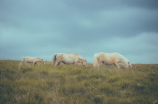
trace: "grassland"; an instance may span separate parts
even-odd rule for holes
[[[132,69],[124,69],[122,66],[121,69],[117,69],[113,66],[109,67],[101,66],[100,70],[93,68],[91,64],[86,68],[81,66],[67,65],[62,64],[57,67],[52,67],[49,61],[45,65],[41,64],[37,64],[36,66],[30,65],[31,66],[24,65],[18,70],[19,61],[7,60],[5,61],[0,61],[0,104],[151,104],[158,99],[158,65],[135,64]]]

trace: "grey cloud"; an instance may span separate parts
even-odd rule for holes
[[[158,1],[156,0],[149,0],[151,1],[147,0],[138,0],[140,1],[136,0],[131,0],[133,1],[129,0],[121,0],[126,4],[128,5],[126,6],[131,6],[140,8],[153,9],[158,9]]]
[[[94,53],[103,52],[118,52],[126,56],[129,56],[129,60],[134,55],[138,56],[143,53],[147,55],[147,54],[152,53],[156,56],[157,48],[155,48],[158,44],[157,40],[158,32],[157,28],[158,26],[158,22],[157,1],[152,1],[150,2],[146,0],[134,1],[121,0],[117,1],[112,0],[108,1],[104,0],[97,1],[93,0],[82,0],[78,1],[74,0],[61,0],[55,1],[49,0],[41,1],[33,0],[24,1],[18,0],[14,1],[10,0],[1,0],[0,3],[0,46],[1,54],[0,58],[10,56],[19,58],[26,55],[43,57],[49,60],[51,60],[52,55],[55,53],[71,53],[75,52],[80,54],[86,58],[90,62],[92,62]],[[139,37],[143,32],[145,36]],[[152,34],[150,38],[147,34]],[[134,59],[131,61],[136,62]]]
[[[121,33],[119,35],[127,36],[135,34],[138,34],[139,30],[144,31],[152,31],[157,32],[156,26],[157,28],[158,23],[157,19],[158,15],[156,12],[152,13],[149,12],[144,10],[135,9],[134,11],[131,9],[127,10],[123,9],[115,10],[107,10],[100,7],[95,7],[97,8],[101,8],[102,13],[98,10],[100,12],[88,12],[88,10],[85,14],[79,11],[84,7],[80,6],[77,2],[78,1],[73,1],[78,7],[75,11],[70,9],[71,5],[66,5],[67,3],[68,2],[64,3],[61,0],[59,3],[63,4],[63,5],[59,5],[57,1],[57,3],[54,4],[58,4],[61,8],[63,6],[63,8],[62,9],[58,7],[55,8],[54,5],[49,5],[54,3],[43,2],[41,3],[47,8],[40,8],[40,6],[31,5],[29,10],[31,11],[29,12],[28,13],[27,8],[26,6],[22,6],[20,7],[25,9],[19,10],[21,12],[17,14],[15,18],[11,15],[12,16],[6,16],[10,18],[8,20],[4,15],[3,21],[4,22],[6,18],[6,22],[10,23],[18,28],[24,28],[33,33],[39,31],[39,32],[54,31],[62,31],[68,34],[75,34],[79,37],[79,34],[92,34],[91,37],[96,37],[95,34],[102,36],[106,34],[112,34],[115,36],[117,33]],[[93,4],[98,4],[95,2],[97,1],[88,1],[84,2],[80,1],[80,3],[87,6],[91,6],[91,2]],[[102,1],[98,3],[99,4],[109,4],[109,2],[105,3],[101,3],[104,1]],[[91,21],[88,25],[84,23],[88,22],[86,21]],[[116,2],[115,4],[120,5],[120,2]],[[110,2],[110,6],[112,6],[113,2]],[[12,11],[16,11],[18,9],[16,9]],[[17,13],[15,12],[11,12],[15,14]],[[20,15],[18,14],[26,14],[24,15]],[[79,23],[75,21],[80,21],[80,23]],[[129,31],[124,31],[124,30],[128,30]],[[32,3],[35,4],[36,2]],[[88,27],[89,25],[89,28],[85,28]],[[33,9],[32,11],[30,10]],[[31,15],[31,20],[30,18]]]

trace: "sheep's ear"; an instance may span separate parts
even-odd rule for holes
[[[128,64],[130,64],[129,61]]]

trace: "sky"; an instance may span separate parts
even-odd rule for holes
[[[95,53],[103,52],[107,53],[111,53],[116,52],[121,54],[125,57],[132,63],[148,63],[153,64],[158,63],[158,0],[0,0],[0,60],[20,60],[24,57],[27,56],[43,58],[44,60],[51,61],[54,54],[57,53],[77,53],[85,58],[89,63],[93,63],[93,58]]]

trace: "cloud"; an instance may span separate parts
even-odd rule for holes
[[[70,0],[60,0],[56,1],[48,0],[43,1],[31,0],[24,1],[18,0],[13,1],[11,0],[1,0],[0,3],[0,47],[1,53],[0,57],[1,59],[5,58],[20,59],[25,56],[32,56],[41,57],[47,60],[51,60],[53,53],[78,53],[84,57],[89,61],[87,62],[92,62],[94,53],[103,52],[118,52],[122,54],[134,63],[135,62],[148,62],[150,63],[158,61],[154,58],[157,57],[157,49],[156,47],[158,43],[156,39],[158,38],[158,29],[157,31],[158,23],[157,19],[158,17],[158,8],[156,0],[149,1],[145,0],[136,1],[136,0],[132,1],[122,0],[117,1],[111,0],[112,1],[102,0],[98,1],[92,0],[82,0],[78,1]],[[144,60],[148,58],[151,60]]]
[[[157,7],[158,1],[156,0],[150,0],[152,1],[146,0],[138,0],[140,1],[134,0],[130,1],[124,0],[122,0],[124,4],[125,3],[128,7],[129,6],[140,8],[143,8],[153,10],[154,9],[158,9],[158,5]]]

